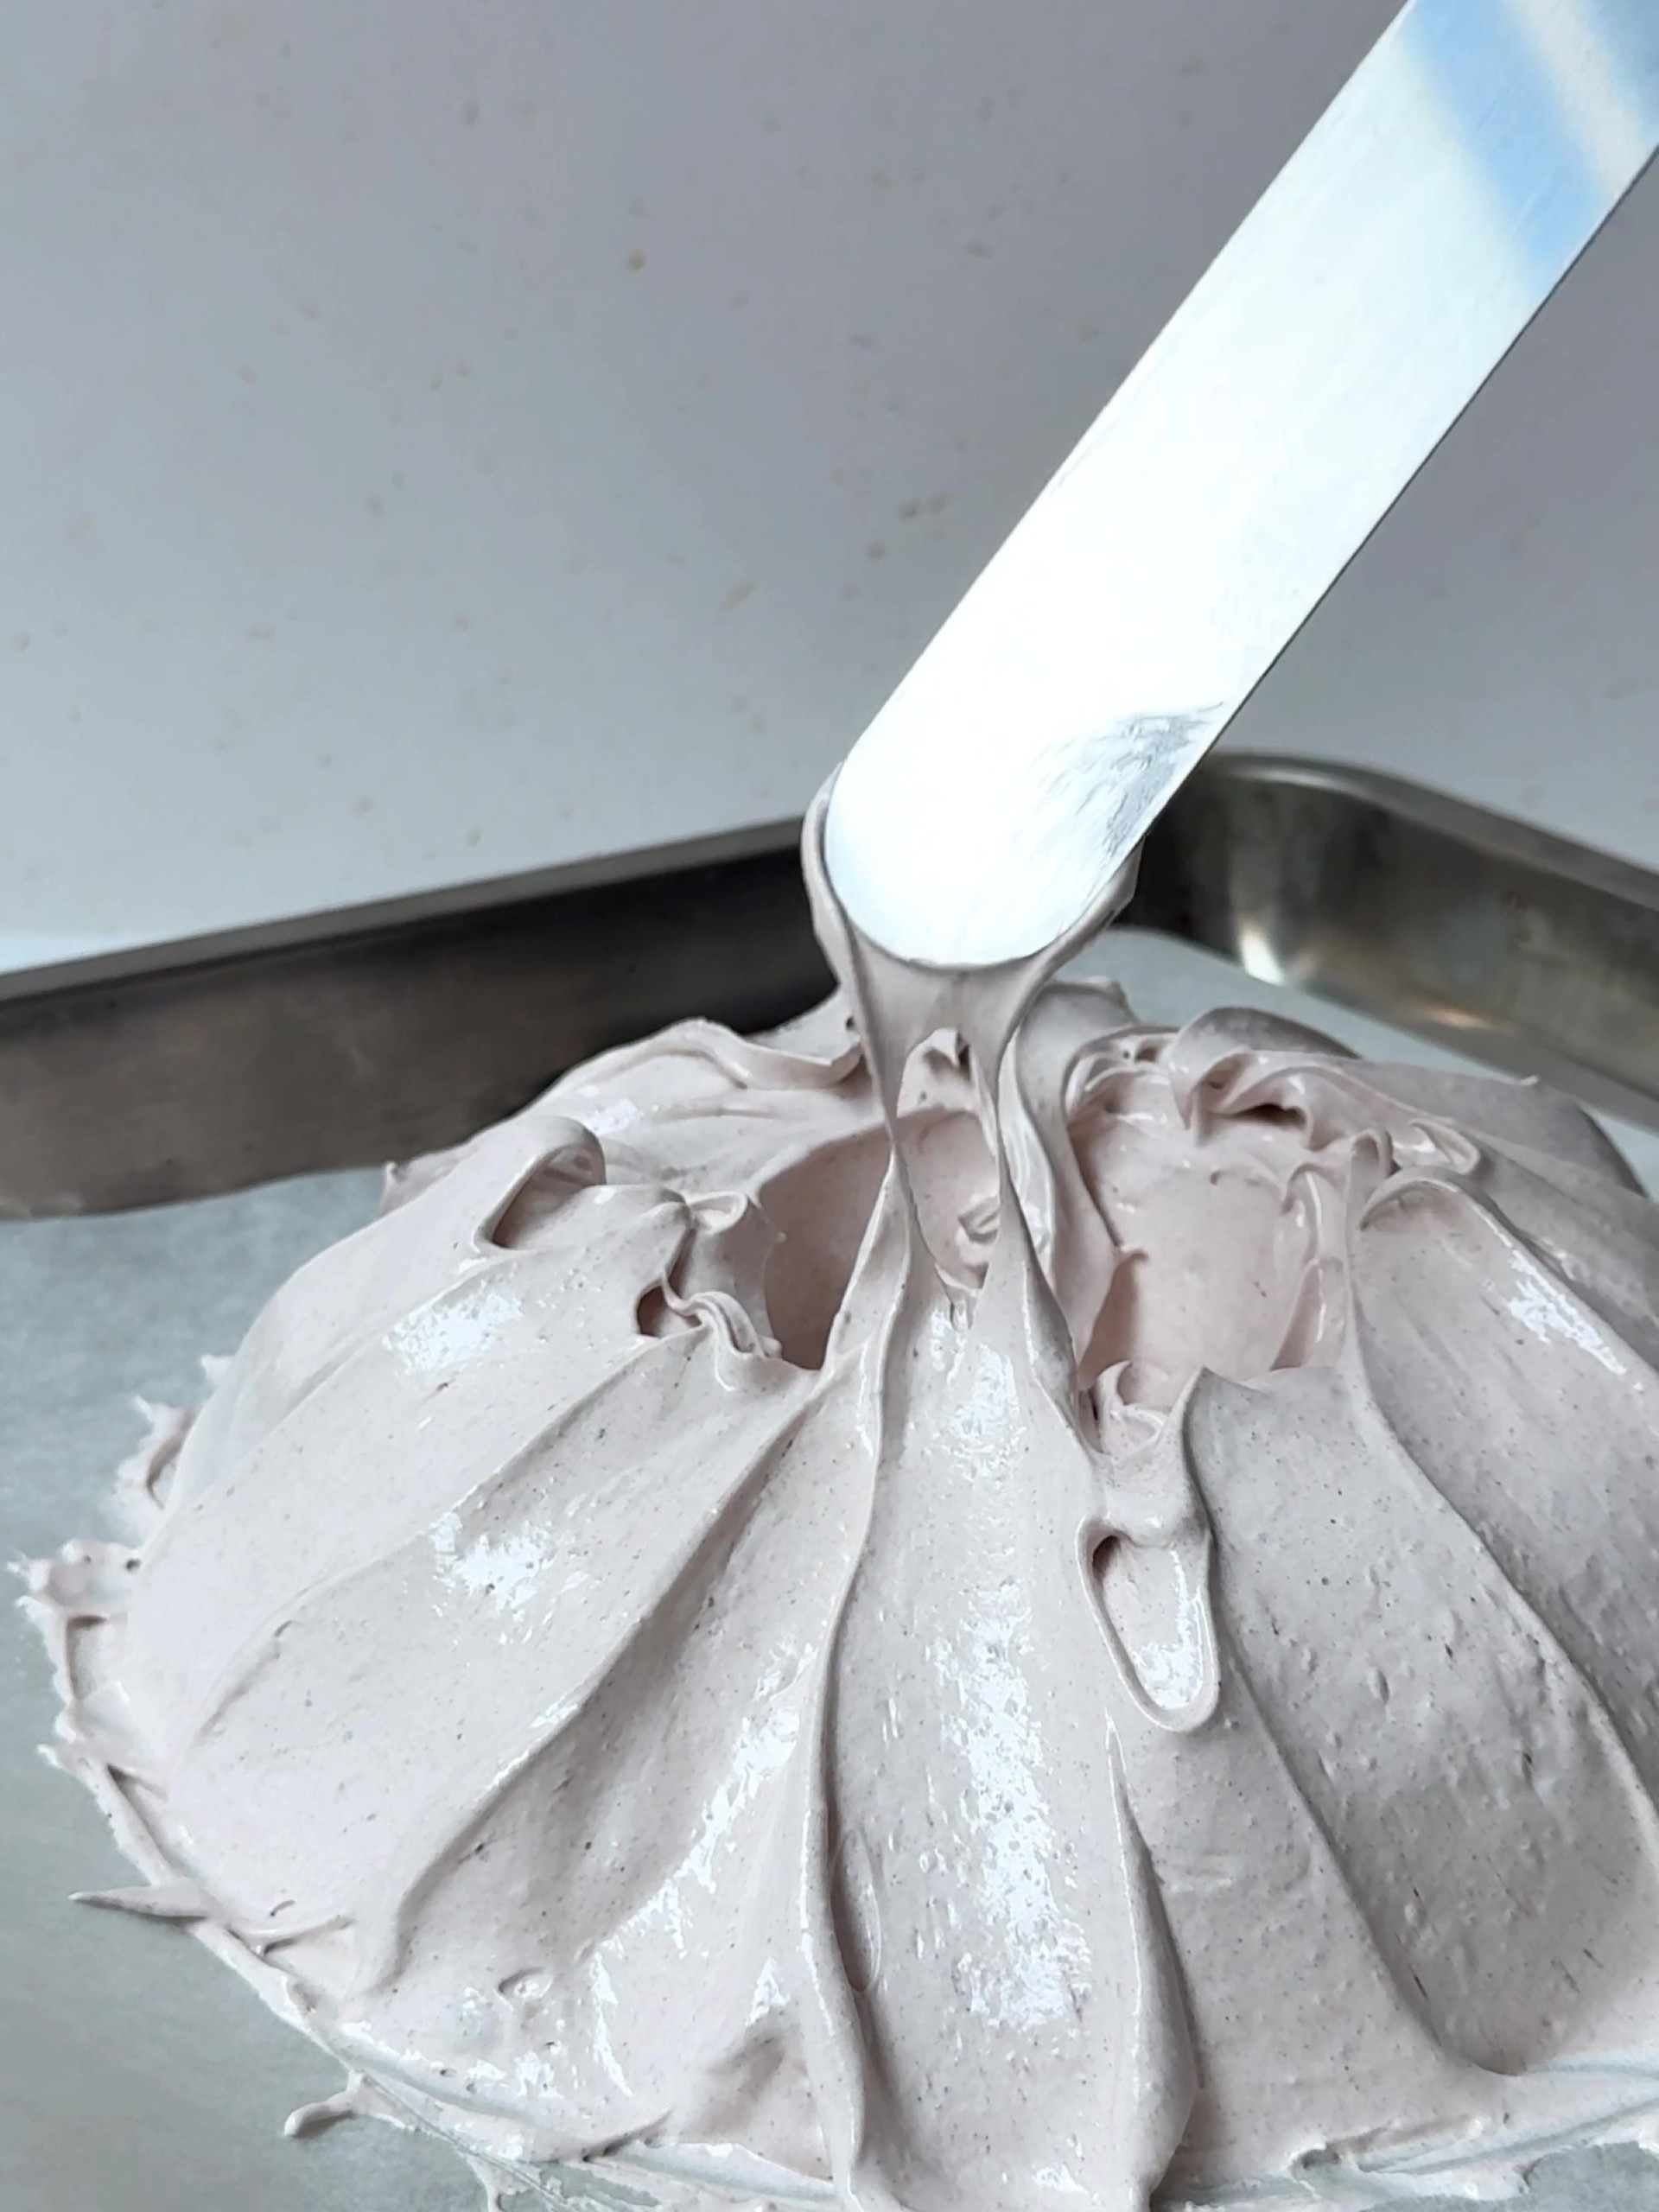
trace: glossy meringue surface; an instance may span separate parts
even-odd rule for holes
[[[381,1217],[302,1269],[270,1304],[199,1415],[164,1417],[122,1485],[135,1541],[73,1545],[33,1575],[66,1697],[59,1756],[97,1790],[145,1881],[110,1901],[191,1924],[360,2077],[361,2096],[521,2174],[580,2162],[593,2189],[990,2212],[1300,2182],[1359,2194],[1503,2183],[1535,2143],[1566,2133],[1640,2135],[1659,2091],[1659,1216],[1579,1109],[1533,1088],[1369,1063],[1271,1015],[1218,1012],[1174,1031],[1141,1025],[1109,986],[892,974],[824,917],[847,993],[765,1040],[693,1022],[588,1064],[512,1120],[392,1178]]]

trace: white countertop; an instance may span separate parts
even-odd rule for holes
[[[1035,12],[980,0],[794,0],[787,10],[731,0],[67,0],[41,15],[8,67],[0,280],[9,327],[0,565],[0,966],[218,926],[698,833],[798,810],[1390,13],[1388,0],[1053,0]],[[1238,721],[1236,742],[1375,762],[1659,865],[1659,176],[1630,204]]]

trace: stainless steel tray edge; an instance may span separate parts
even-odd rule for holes
[[[1183,791],[1149,839],[1133,918],[1218,950],[1263,981],[1290,983],[1517,1074],[1537,1076],[1624,1118],[1659,1128],[1659,874],[1426,788],[1369,771],[1268,756],[1224,756]]]
[[[565,1066],[680,1016],[700,1011],[750,1030],[787,1018],[828,985],[805,906],[792,822],[639,854],[63,965],[0,980],[0,1215],[34,1216],[168,1203],[290,1175],[373,1163],[446,1145],[524,1103]]]
[[[753,1029],[800,1010],[827,986],[795,857],[798,824],[787,821],[686,843],[0,977],[0,1215],[32,1216],[164,1203],[297,1173],[367,1164],[447,1144],[523,1103],[563,1068],[607,1046],[695,1013]],[[1207,945],[1266,982],[1287,982],[1515,1072],[1538,1074],[1625,1118],[1659,1128],[1659,875],[1395,779],[1318,763],[1224,753],[1195,776],[1149,838],[1129,921]]]

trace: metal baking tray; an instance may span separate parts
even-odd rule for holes
[[[601,1048],[693,1013],[757,1028],[800,1010],[827,986],[796,862],[797,823],[785,822],[709,839],[0,977],[0,1212],[13,1217],[116,1210],[207,1195],[286,1176],[377,1162],[448,1144],[526,1101],[562,1070]],[[1128,922],[1220,951],[1261,981],[1290,983],[1517,1074],[1536,1074],[1626,1120],[1659,1129],[1659,875],[1419,787],[1363,771],[1260,756],[1221,754],[1194,776],[1148,839]]]
[[[825,980],[808,926],[790,823],[741,836],[0,981],[0,1184],[10,1212],[60,1215],[0,1228],[0,1523],[7,1549],[35,1554],[102,1523],[109,1471],[135,1440],[131,1394],[184,1404],[200,1395],[200,1352],[231,1351],[275,1284],[375,1210],[380,1179],[351,1166],[457,1138],[595,1047],[693,1010],[762,1024],[808,1001]],[[1231,995],[1306,1021],[1321,1011],[1285,974],[1351,1002],[1330,1024],[1356,1048],[1385,1058],[1483,1050],[1509,1065],[1543,1061],[1585,1095],[1611,1083],[1659,1129],[1659,1065],[1651,1011],[1659,886],[1649,877],[1577,903],[1611,864],[1400,786],[1289,764],[1226,759],[1186,795],[1147,851],[1134,922],[1090,950],[1153,1020],[1178,1022]],[[16,1613],[0,1623],[0,2203],[68,2212],[161,2212],[185,2202],[266,2212],[474,2212],[478,2185],[437,2140],[344,2126],[296,2145],[281,2138],[283,2113],[338,2088],[338,2070],[177,1929],[71,1906],[66,1894],[130,1878],[89,1798],[35,1760],[55,1705],[35,1637]],[[1574,2151],[1540,2169],[1527,2201],[1541,2212],[1656,2212],[1659,2170],[1634,2151]],[[1573,987],[1575,962],[1596,976],[1613,1052],[1566,1011],[1535,1046],[1525,1023],[1553,1002],[1535,968],[1544,947]],[[1659,1192],[1659,1144],[1625,1116],[1619,1139]],[[1382,1020],[1399,1003],[1434,1041],[1414,1046]],[[1499,957],[1450,958],[1473,939]],[[1373,944],[1380,913],[1402,942]]]

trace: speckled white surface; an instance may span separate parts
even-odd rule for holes
[[[808,0],[758,10],[744,0],[469,1],[59,0],[10,58],[0,115],[9,404],[0,423],[0,966],[177,934],[694,834],[798,810],[1390,14],[1390,0],[1060,0],[1023,12],[986,0]],[[1237,742],[1332,754],[1419,776],[1650,863],[1659,861],[1659,175],[1630,203],[1239,720]]]

